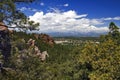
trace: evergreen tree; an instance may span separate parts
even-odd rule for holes
[[[18,28],[25,29],[31,29],[29,30],[36,29],[39,25],[39,23],[35,23],[34,25],[26,26],[30,21],[25,14],[18,10],[17,9],[15,4],[20,3],[28,3],[36,1],[34,0],[0,0],[0,22],[5,22],[10,25],[13,24],[11,25],[15,24]]]
[[[118,44],[119,38],[118,36],[120,33],[117,26],[112,22],[109,27],[110,31],[108,35],[102,36],[102,41],[98,44],[94,43],[90,43],[90,42],[86,44],[82,51],[81,55],[80,53],[80,59],[79,57],[80,62],[85,68],[86,69],[88,70],[88,74],[87,74],[90,79],[91,80],[119,80],[120,78],[120,72],[119,74],[120,66],[120,62],[119,64],[120,58],[120,44]]]
[[[109,34],[112,38],[118,39],[120,36],[119,29],[115,24],[114,22],[111,22],[109,26],[109,31],[110,29]]]

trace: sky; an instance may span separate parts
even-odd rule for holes
[[[115,22],[116,24],[116,25],[120,26],[120,9],[119,11],[120,5],[120,0],[37,0],[36,2],[29,4],[17,4],[17,8],[26,14],[30,19],[40,23],[40,32],[53,33],[51,32],[71,33],[98,33],[102,34],[106,32],[108,32],[108,27],[110,22]]]

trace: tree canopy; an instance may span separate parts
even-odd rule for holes
[[[0,80],[47,80],[120,80],[120,44],[117,42],[120,42],[120,37],[116,36],[118,37],[110,36],[113,34],[109,32],[109,33],[100,37],[100,40],[95,40],[100,42],[98,43],[96,43],[94,39],[90,40],[91,39],[85,39],[81,40],[84,41],[78,45],[65,44],[65,45],[56,44],[52,47],[43,40],[45,40],[43,36],[37,38],[35,34],[27,34],[23,32],[14,32],[13,35],[11,45],[12,43],[12,51],[11,49],[12,54],[10,58],[9,63],[5,65],[8,68],[4,67],[4,68],[6,71],[0,73]],[[28,46],[27,42],[30,38],[33,39],[35,39],[35,44],[40,50],[41,51],[47,50],[49,55],[45,62],[41,62],[41,61],[38,56],[37,57],[35,53],[34,55],[34,48],[29,46]],[[0,53],[0,60],[2,61],[3,58],[1,57],[3,57]],[[119,32],[115,34],[118,35],[120,32]],[[30,24],[33,24],[33,22],[30,22]]]
[[[108,34],[101,37],[100,39],[102,39],[100,43],[98,44],[88,42],[84,47],[82,51],[81,52],[79,60],[82,65],[85,68],[83,69],[87,69],[86,75],[88,75],[87,77],[91,80],[119,80],[120,78],[120,72],[119,74],[120,68],[120,62],[119,64],[120,58],[120,35],[119,28],[114,24],[116,23],[111,22],[109,26],[109,30],[110,29]]]
[[[30,21],[24,13],[18,10],[17,9],[15,4],[20,3],[28,3],[36,1],[34,0],[0,0],[0,22],[5,22],[9,25],[12,25],[10,24],[14,25],[13,24],[16,25],[16,27],[21,28],[32,30],[35,30],[39,25],[39,23],[35,23],[34,21]],[[28,24],[32,22],[35,24]]]

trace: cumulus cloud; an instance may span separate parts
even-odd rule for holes
[[[40,23],[40,28],[41,32],[77,32],[86,33],[90,32],[103,33],[108,31],[108,27],[104,26],[102,26],[104,24],[102,20],[100,19],[90,19],[86,17],[89,15],[85,14],[82,14],[80,15],[75,12],[77,11],[71,10],[64,12],[56,11],[45,13],[41,11],[40,12],[36,12],[33,16],[29,16],[30,19]],[[103,27],[98,27],[96,26],[101,26],[100,25]]]

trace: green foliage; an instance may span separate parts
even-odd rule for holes
[[[29,2],[27,3],[31,2],[34,2],[36,0],[0,0],[0,22],[5,22],[10,25],[14,25],[12,24],[16,25],[16,27],[21,29],[24,30],[36,30],[38,28],[39,24],[40,23],[35,23],[34,21],[30,21],[24,13],[18,10],[17,11],[16,4],[22,2],[23,3]],[[30,24],[28,23],[32,23],[31,22],[35,24]],[[18,3],[15,4],[16,1]],[[24,26],[27,25],[29,26]]]
[[[119,29],[115,24],[114,22],[111,22],[109,26],[109,31],[110,29],[109,34],[110,36],[115,39],[119,39],[120,36]]]
[[[16,8],[14,3],[10,0],[0,0],[0,22],[4,20],[8,21],[8,18],[11,18],[15,12]]]
[[[102,35],[98,41],[100,41],[99,43],[93,42],[98,40],[96,40],[90,39],[78,46],[72,45],[74,46],[68,45],[64,45],[56,44],[52,47],[41,39],[40,38],[38,39],[35,38],[34,34],[27,34],[23,32],[14,32],[13,36],[12,37],[12,51],[11,53],[12,55],[9,62],[5,67],[5,71],[1,73],[0,74],[0,80],[119,80],[120,78],[120,53],[120,43],[119,45],[120,38],[119,36],[113,36],[113,34],[114,33],[114,35],[119,35],[120,33],[118,30],[119,29],[113,30],[115,29],[111,29],[109,33],[106,35]],[[46,60],[47,61],[42,62],[38,57],[33,54],[33,47],[30,47],[26,44],[27,42],[30,38],[34,39],[36,41],[35,43],[41,51],[41,52],[46,50],[48,52],[49,56]],[[1,62],[3,57],[0,53],[1,57]],[[116,30],[119,32],[115,33],[113,32],[116,31]]]
[[[87,69],[89,74],[87,76],[92,80],[119,80],[120,78],[120,71],[119,73],[120,69],[120,62],[119,64],[120,58],[120,44],[118,44],[119,39],[120,37],[117,36],[120,34],[119,30],[118,32],[118,27],[115,24],[111,23],[110,26],[110,33],[108,35],[102,36],[101,37],[102,40],[101,41],[99,44],[91,43],[89,42],[86,44],[81,52],[83,52],[80,55],[79,61],[82,65],[83,66]],[[117,33],[114,32],[116,32],[117,30]],[[115,26],[115,30],[114,28]],[[114,33],[114,37],[113,35]]]
[[[0,78],[2,80],[36,80],[59,80],[64,79],[62,80],[67,80],[76,79],[73,77],[75,77],[74,73],[78,71],[76,67],[77,67],[78,64],[75,58],[77,58],[78,54],[76,52],[74,55],[74,51],[70,51],[74,48],[73,46],[65,45],[57,45],[57,44],[52,47],[46,43],[43,42],[42,39],[36,39],[33,35],[35,34],[27,34],[23,32],[14,32],[13,36],[12,37],[12,56],[11,56],[9,64],[7,64],[7,67],[13,69],[11,70],[5,71],[5,74],[1,73]],[[41,62],[41,60],[32,53],[33,51],[32,47],[29,47],[26,45],[27,41],[31,38],[36,40],[36,46],[38,46],[41,51],[41,52],[47,50],[48,54],[49,54],[49,58],[47,58],[47,60],[43,62]],[[24,51],[24,49],[27,49],[27,51]],[[3,75],[5,76],[2,76]]]

